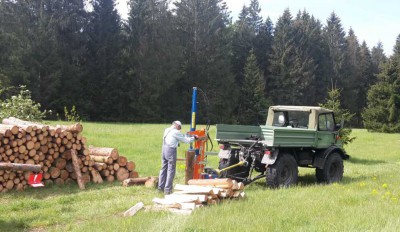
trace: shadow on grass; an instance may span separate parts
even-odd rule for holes
[[[100,189],[105,189],[117,186],[121,186],[120,182],[109,183],[105,182],[106,183],[100,184],[89,183],[85,185],[85,190],[80,190],[77,184],[66,184],[59,186],[53,184],[45,187],[39,188],[29,188],[22,192],[14,191],[7,192],[6,194],[16,198],[24,198],[41,199],[45,199],[51,197],[62,195],[62,196],[78,194],[78,193],[85,192],[96,191]]]
[[[380,160],[373,160],[365,159],[355,158],[351,157],[350,159],[345,162],[347,162],[355,164],[370,165],[374,165],[378,164],[387,163],[386,161]]]
[[[298,178],[298,182],[297,187],[306,187],[322,185],[328,185],[325,183],[318,183],[314,174],[306,174],[304,175],[300,175]],[[366,180],[371,177],[363,176],[354,177],[344,176],[342,180],[339,184],[345,185],[350,184],[354,182],[358,182],[361,181]],[[260,179],[250,184],[251,186],[255,186],[257,188],[262,188],[260,187],[268,188],[266,185],[265,179]],[[272,189],[274,188],[270,188],[268,189]]]
[[[13,219],[5,221],[1,219],[0,220],[0,231],[14,232],[15,231],[24,231],[28,229],[29,229],[29,227],[28,223],[22,221],[12,220]]]

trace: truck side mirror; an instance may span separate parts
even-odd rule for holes
[[[342,128],[341,124],[336,124],[335,127],[335,131],[337,131],[341,129]]]

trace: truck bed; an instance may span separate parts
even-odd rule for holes
[[[239,143],[243,145],[248,145],[254,143],[255,139],[254,137],[259,137],[261,142],[266,146],[273,147],[278,147],[282,146],[287,147],[313,147],[316,143],[316,131],[311,129],[295,128],[278,127],[268,126],[253,126],[237,125],[217,124],[216,139],[220,142]]]

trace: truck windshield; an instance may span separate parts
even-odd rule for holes
[[[307,129],[308,127],[309,116],[310,112],[300,111],[275,111],[274,113],[273,126],[284,127],[303,128]]]

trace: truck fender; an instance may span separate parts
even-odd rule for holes
[[[344,150],[337,146],[333,145],[324,150],[316,153],[315,158],[314,156],[313,166],[317,168],[322,169],[324,168],[325,162],[329,155],[333,153],[339,153],[343,160],[345,160],[349,159],[350,156],[346,154]]]
[[[261,163],[268,165],[270,165],[274,164],[278,156],[279,150],[280,149],[274,149],[276,150],[272,150],[270,155],[264,155],[261,161]]]

